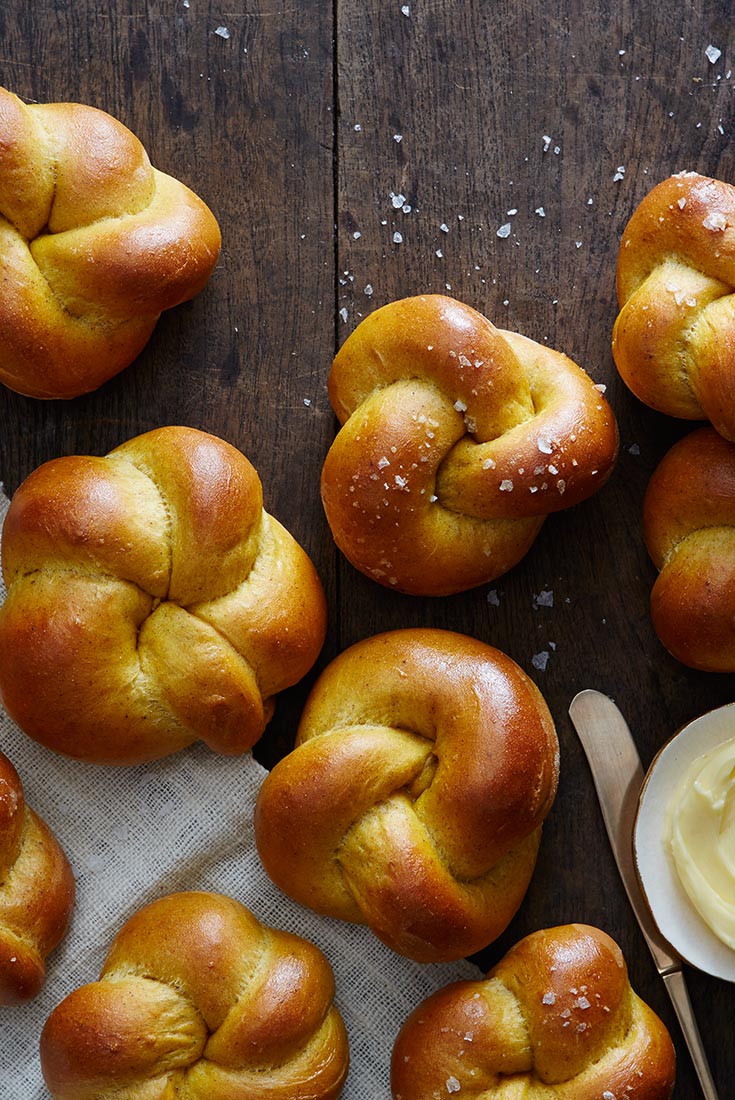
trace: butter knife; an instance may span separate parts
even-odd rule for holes
[[[604,821],[619,872],[634,914],[670,997],[706,1100],[718,1100],[718,1094],[713,1081],[686,986],[681,960],[660,934],[644,898],[636,872],[633,851],[633,827],[644,776],[639,756],[629,728],[617,706],[609,697],[595,690],[584,690],[576,695],[569,708],[569,714],[590,766]]]

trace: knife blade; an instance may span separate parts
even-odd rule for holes
[[[685,1039],[706,1100],[718,1100],[718,1095],[710,1070],[685,983],[682,962],[659,932],[638,881],[633,851],[633,828],[644,775],[638,751],[627,723],[615,703],[607,695],[588,689],[577,694],[570,705],[569,714],[590,766],[606,829],[621,878],[632,909],[671,1000]]]

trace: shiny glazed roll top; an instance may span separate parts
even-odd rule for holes
[[[217,220],[205,204],[181,182],[152,167],[145,149],[134,135],[111,115],[86,105],[71,103],[27,104],[0,87],[0,381],[19,393],[38,398],[71,398],[94,389],[129,365],[145,346],[162,311],[190,299],[203,289],[218,259],[221,241]]]
[[[192,1100],[337,1100],[348,1069],[348,1042],[343,1022],[334,1004],[334,976],[324,954],[303,938],[264,925],[244,906],[226,896],[198,891],[165,896],[138,911],[123,925],[110,948],[99,979],[75,990],[54,1009],[41,1034],[41,1067],[53,1100],[165,1100],[180,1096]]]
[[[607,934],[590,926],[575,924],[539,931],[518,942],[483,980],[458,982],[444,988],[418,1006],[402,1027],[394,1048],[392,1062],[392,1100],[427,1100],[453,1094],[473,1100],[619,1100],[669,1100],[674,1086],[675,1058],[673,1045],[663,1022],[633,993],[621,951]]]
[[[263,507],[261,483],[254,468],[238,450],[214,436],[189,428],[168,426],[134,438],[104,457],[78,456],[57,459],[38,468],[15,493],[3,528],[2,565],[8,596],[0,612],[0,694],[7,710],[27,734],[56,751],[94,762],[129,764],[168,755],[200,739],[224,755],[244,753],[260,737],[273,712],[275,695],[307,673],[321,649],[326,629],[325,595],[311,561],[293,538]]]
[[[508,571],[529,550],[547,515],[581,502],[602,486],[613,468],[617,452],[617,429],[611,408],[586,373],[567,357],[518,334],[499,330],[471,307],[442,295],[425,295],[388,304],[362,321],[336,355],[329,378],[329,399],[342,426],[326,458],[322,473],[322,500],[335,543],[357,569],[387,587],[418,595],[447,595],[485,583]]]
[[[379,635],[352,646],[327,667],[310,694],[300,725],[295,749],[265,779],[255,807],[256,844],[268,875],[291,897],[322,914],[365,924],[394,951],[421,961],[461,958],[483,947],[501,933],[521,904],[535,865],[542,823],[554,799],[558,772],[558,744],[550,714],[536,686],[515,663],[499,651],[469,637],[441,630],[411,629]]]

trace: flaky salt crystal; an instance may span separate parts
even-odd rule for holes
[[[550,454],[554,451],[551,443],[549,439],[544,437],[540,437],[537,442],[538,450],[545,454]]]
[[[493,469],[496,467],[496,463],[494,459],[489,457],[484,459],[482,463],[482,469]]]
[[[378,460],[377,465],[378,469],[383,469],[391,464],[387,456],[383,456]]]
[[[506,238],[510,236],[511,231],[511,227],[510,223],[506,223],[497,230],[496,235],[500,238]]]
[[[705,53],[710,63],[714,64],[718,61],[722,54],[721,50],[710,43],[705,49]]]
[[[717,211],[715,211],[708,214],[704,219],[702,225],[707,229],[717,231],[721,231],[727,228],[727,221],[723,214]]]
[[[553,991],[544,994],[542,998],[542,1004],[551,1006],[554,1005],[556,1001],[556,996]]]
[[[226,40],[230,38],[231,34],[228,28],[224,26],[219,26],[215,29],[214,34]]]
[[[460,1091],[461,1085],[458,1079],[454,1076],[450,1076],[446,1081],[446,1088],[448,1093],[456,1093]]]
[[[500,600],[498,595],[497,590],[490,590],[487,594],[487,603],[492,606],[496,607],[500,607]]]
[[[550,654],[545,650],[533,655],[531,659],[531,662],[534,668],[540,671],[545,671],[547,666]]]
[[[513,490],[513,481],[509,479],[504,479],[500,481],[499,490],[505,492],[505,491],[509,492]]]
[[[403,235],[399,232],[394,232],[393,237],[393,241],[395,244],[399,244],[403,242]]]
[[[465,402],[458,398],[454,403],[454,409],[459,412],[463,413],[467,410],[467,406]]]

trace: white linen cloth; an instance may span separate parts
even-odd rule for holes
[[[187,889],[213,890],[232,896],[250,908],[263,923],[299,934],[320,946],[335,971],[338,1007],[349,1031],[351,1071],[343,1093],[344,1100],[389,1100],[389,1058],[396,1033],[405,1017],[428,994],[454,979],[480,976],[478,969],[465,962],[424,966],[394,954],[364,928],[320,917],[287,898],[266,877],[255,848],[252,818],[256,795],[266,772],[249,754],[240,758],[218,757],[201,745],[152,764],[123,768],[85,764],[55,755],[23,735],[0,708],[0,746],[19,772],[28,804],[51,826],[71,861],[77,881],[77,902],[69,934],[48,960],[46,984],[38,997],[28,1005],[0,1009],[0,1100],[45,1100],[48,1096],[40,1072],[38,1042],[43,1023],[53,1008],[74,988],[97,978],[110,940],[124,921],[143,905],[164,894]],[[0,522],[9,503],[0,490]]]

